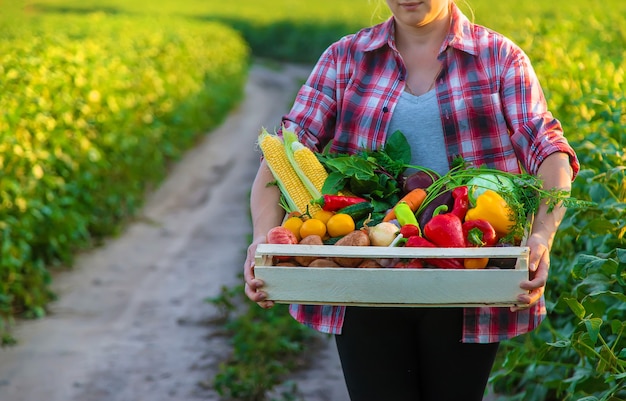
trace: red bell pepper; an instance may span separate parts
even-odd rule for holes
[[[444,211],[447,210],[447,206],[443,205],[441,207],[437,208],[433,214],[433,218],[423,227],[424,236],[430,241],[439,247],[466,247],[466,242],[463,234],[462,223],[461,219],[455,214],[451,213],[446,213],[440,214],[440,211]]]
[[[476,220],[470,220],[463,223],[462,227],[467,246],[474,246],[478,247],[485,246],[496,246],[498,239],[495,229],[487,220],[478,219]],[[489,258],[467,258],[463,260],[465,268],[485,268],[489,262]]]
[[[487,220],[481,219],[470,220],[463,223],[462,226],[463,233],[467,246],[494,246],[497,244],[498,238],[494,228]]]
[[[419,226],[412,224],[404,224],[400,229],[400,234],[402,234],[403,238],[408,238],[412,236],[421,236],[421,231],[419,227]]]
[[[463,263],[457,259],[439,258],[426,258],[425,262],[433,266],[446,269],[464,269]],[[420,236],[412,236],[407,239],[404,247],[416,247],[437,248],[437,245]]]
[[[462,222],[469,208],[469,192],[467,186],[461,186],[455,188],[452,192],[452,196],[454,200],[453,208],[450,213],[457,215]]]
[[[323,195],[322,197],[311,201],[312,204],[316,204],[321,206],[323,210],[328,211],[337,211],[345,207],[359,203],[366,202],[368,201],[363,198],[354,196],[332,195]]]

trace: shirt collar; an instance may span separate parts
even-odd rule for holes
[[[449,34],[444,41],[440,50],[441,55],[449,46],[473,55],[478,55],[477,45],[474,34],[473,25],[453,1],[451,5],[451,25]],[[394,18],[390,17],[389,19],[382,23],[373,27],[370,33],[370,39],[365,45],[363,50],[367,52],[379,49],[386,45],[393,49],[396,49],[395,42],[395,29]]]

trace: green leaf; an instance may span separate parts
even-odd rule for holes
[[[592,220],[582,228],[581,233],[585,233],[588,235],[600,235],[613,234],[617,229],[616,225],[612,222],[603,217]]]
[[[322,190],[322,194],[336,194],[345,187],[347,178],[342,174],[338,172],[331,172],[324,183]]]
[[[409,144],[404,134],[400,131],[396,131],[388,137],[384,147],[384,151],[392,160],[407,164],[411,162],[411,149]]]
[[[599,332],[603,322],[602,319],[598,318],[591,318],[589,319],[585,319],[584,323],[587,329],[589,336],[593,343],[594,344],[596,343],[599,335]]]
[[[602,269],[605,264],[611,264],[615,262],[610,259],[602,258],[592,255],[585,254],[581,254],[576,258],[572,273],[573,277],[577,279],[584,279],[587,275],[589,270],[594,271]]]
[[[569,297],[563,297],[563,299],[568,305],[572,311],[579,319],[583,320],[585,316],[585,309],[583,305],[575,298]]]
[[[354,177],[360,180],[369,180],[377,177],[374,172],[374,164],[362,158],[347,156],[342,156],[337,158],[327,159],[325,163],[327,166],[348,177]]]

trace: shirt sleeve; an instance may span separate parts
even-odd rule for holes
[[[323,147],[329,142],[333,135],[336,123],[337,109],[337,83],[336,54],[337,43],[329,47],[322,55],[316,64],[304,85],[299,89],[292,107],[288,114],[283,117],[282,124],[285,128],[295,132],[298,136],[300,141],[306,146],[317,151],[322,151]]]
[[[561,124],[548,109],[546,100],[538,79],[528,58],[524,52],[518,49],[512,53],[508,63],[504,67],[501,90],[507,124],[512,128],[511,139],[522,166],[531,174],[536,174],[543,160],[550,155],[557,152],[562,152],[568,154],[574,178],[579,170],[579,162],[575,152],[564,136]]]

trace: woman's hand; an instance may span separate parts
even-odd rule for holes
[[[245,293],[248,298],[263,308],[266,309],[273,307],[275,302],[266,300],[267,294],[263,291],[261,289],[264,284],[261,280],[255,278],[254,271],[255,252],[258,244],[267,242],[265,237],[260,237],[253,241],[248,248],[247,253],[247,257],[244,266]]]
[[[530,249],[528,264],[529,262],[529,280],[524,281],[520,284],[520,288],[528,292],[524,294],[520,294],[517,298],[520,303],[519,305],[511,308],[512,311],[518,311],[526,309],[537,303],[544,293],[548,277],[550,262],[550,255],[549,240],[540,234],[532,234],[527,241],[527,245]]]

